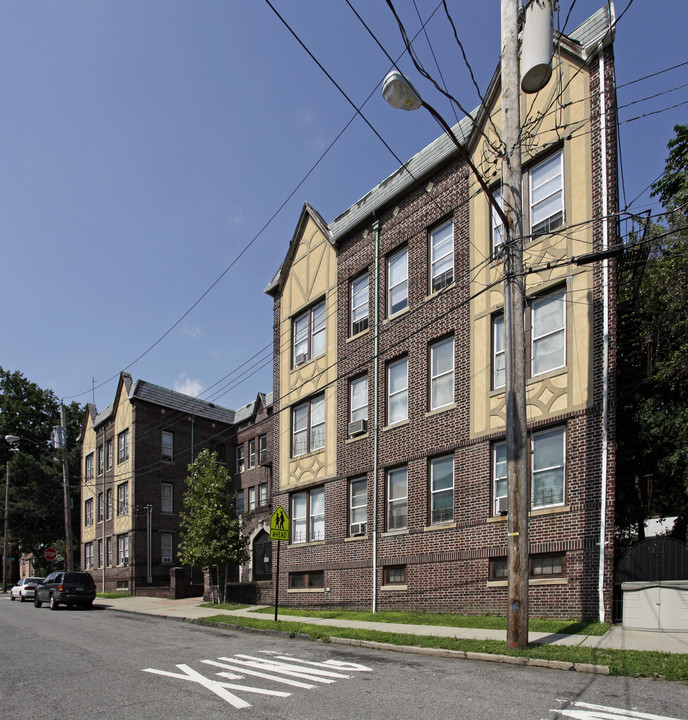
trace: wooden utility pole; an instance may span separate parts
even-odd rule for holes
[[[518,0],[501,0],[501,26],[502,48],[501,60],[502,136],[504,151],[502,166],[502,193],[508,224],[506,230],[504,286],[505,306],[506,422],[507,482],[508,486],[507,547],[508,577],[507,648],[524,649],[528,643],[528,508],[529,502],[528,481],[525,373],[523,242],[522,183],[520,127],[520,101],[518,35]]]
[[[64,433],[64,440],[62,448],[63,474],[64,508],[66,555],[65,561],[66,565],[65,570],[70,571],[74,569],[72,546],[71,525],[71,507],[69,491],[69,480],[66,415],[65,408],[63,402],[60,407],[60,416],[62,432]]]

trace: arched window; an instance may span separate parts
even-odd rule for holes
[[[254,539],[252,547],[253,563],[253,581],[272,580],[272,543],[267,532],[261,530]]]

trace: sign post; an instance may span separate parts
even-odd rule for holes
[[[272,514],[270,522],[270,539],[277,541],[277,557],[275,583],[275,614],[274,619],[277,623],[278,615],[279,582],[280,562],[280,542],[284,541],[289,542],[290,538],[290,527],[289,518],[280,505],[277,510]]]

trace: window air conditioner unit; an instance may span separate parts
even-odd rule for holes
[[[363,434],[367,431],[367,420],[363,419],[359,419],[348,424],[348,433],[351,437]]]
[[[508,510],[508,497],[500,497],[497,501],[497,512],[500,514],[506,514]]]
[[[351,536],[362,536],[366,534],[367,528],[367,524],[365,521],[360,523],[355,523],[351,525]]]
[[[305,363],[307,360],[307,353],[298,353],[300,354],[296,355],[295,364],[298,365]]]

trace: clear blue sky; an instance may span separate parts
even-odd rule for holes
[[[355,112],[263,0],[73,0],[0,1],[0,366],[17,371],[66,400],[91,401],[92,377],[99,410],[112,401],[118,372],[127,367],[134,377],[195,394],[220,382],[200,396],[235,409],[271,388],[272,301],[263,291],[284,257],[303,203],[308,201],[330,222],[398,167],[399,162],[359,116],[345,129]],[[404,113],[388,108],[377,87],[390,67],[389,61],[344,0],[272,0],[276,8],[403,162],[442,132],[426,112]],[[676,0],[635,0],[618,24],[615,47],[618,86],[688,60],[685,38],[688,4]],[[647,193],[636,199],[662,171],[674,124],[688,122],[688,105],[665,109],[688,100],[687,87],[620,109],[625,197],[635,210],[657,206]],[[415,5],[424,19],[439,8],[414,45],[430,73],[440,77],[428,41],[450,90],[471,110],[479,101],[438,0],[397,0],[396,6],[411,37],[421,28]],[[449,0],[448,4],[481,90],[485,90],[499,60],[499,0]],[[403,47],[396,23],[384,0],[350,0],[386,50],[396,59]],[[688,66],[619,89],[620,106],[669,90],[686,82]],[[561,0],[560,25],[572,7],[569,31],[602,6],[602,0]],[[400,64],[423,95],[454,123],[453,110],[403,59]],[[146,356],[135,360],[165,334],[195,303],[199,303]],[[293,192],[340,132],[339,138],[300,187]],[[627,0],[616,3],[617,16],[627,7]]]

